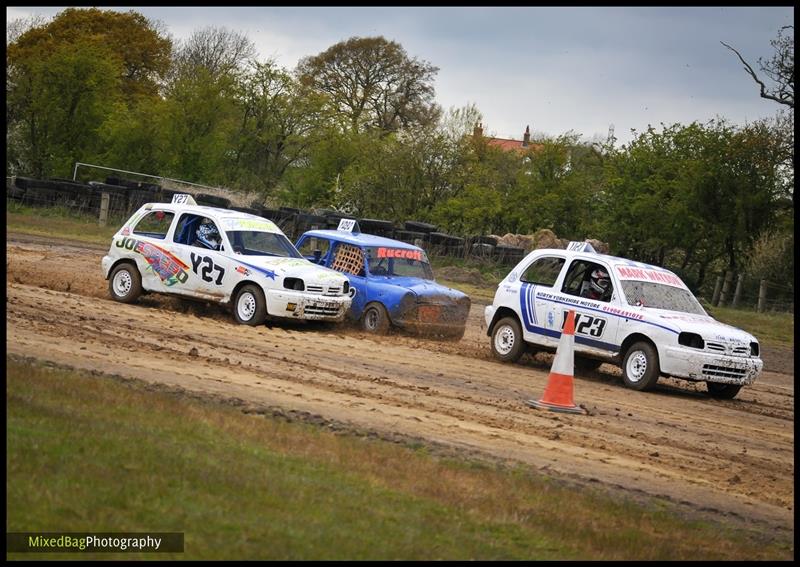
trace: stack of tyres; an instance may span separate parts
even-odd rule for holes
[[[404,228],[406,231],[419,232],[427,234],[438,231],[438,227],[435,225],[427,223],[415,221],[406,221],[404,224]]]
[[[427,236],[427,233],[407,230],[395,230],[393,234],[393,238],[400,241],[415,245],[420,246],[422,245]]]
[[[362,218],[358,220],[359,226],[362,233],[377,235],[391,238],[395,229],[393,221],[375,219]]]
[[[432,232],[428,234],[428,240],[430,244],[429,250],[433,254],[439,255],[458,256],[463,255],[464,247],[464,239],[443,233],[437,232]]]
[[[470,244],[469,247],[470,255],[481,258],[490,258],[493,256],[494,250],[498,243],[498,241],[495,237],[487,236],[474,236],[469,239]]]
[[[59,195],[58,182],[28,178],[17,178],[17,183],[22,185],[25,190],[22,200],[23,204],[35,206],[49,207],[56,204]]]
[[[521,261],[525,257],[525,252],[523,248],[499,245],[494,248],[492,257],[496,262],[506,265],[514,265]]]

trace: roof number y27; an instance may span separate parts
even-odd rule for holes
[[[193,252],[191,254],[192,270],[202,278],[205,282],[212,282],[216,285],[221,285],[225,272],[224,268],[214,263],[211,257],[198,255]],[[216,271],[217,273],[216,282],[211,275],[212,271]]]
[[[588,335],[594,337],[598,337],[602,336],[606,322],[604,318],[595,317],[584,313],[575,313],[575,333],[578,334]],[[563,311],[563,315],[561,327],[563,330],[567,315],[567,311]]]

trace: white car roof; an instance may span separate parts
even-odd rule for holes
[[[224,229],[230,229],[233,225],[224,221],[259,221],[262,223],[269,223],[272,227],[267,231],[284,234],[274,221],[255,215],[245,212],[200,205],[195,205],[168,203],[148,203],[143,205],[142,209],[147,210],[157,209],[172,212],[176,214],[189,213],[211,217],[222,225],[226,225]]]

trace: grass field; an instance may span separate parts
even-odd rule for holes
[[[727,527],[683,519],[662,502],[635,503],[599,491],[570,487],[527,470],[438,457],[428,451],[366,437],[337,434],[317,426],[245,414],[230,406],[178,396],[137,382],[47,367],[7,356],[7,531],[184,531],[186,553],[147,555],[152,558],[224,559],[791,559],[792,542],[767,539]],[[32,555],[15,553],[7,558],[84,558],[74,554]],[[137,554],[91,554],[102,558],[136,558]]]
[[[76,214],[64,208],[40,208],[26,207],[11,203],[7,211],[7,231],[34,235],[66,238],[96,244],[109,245],[112,237],[125,219],[110,220],[106,227],[100,227],[93,216]],[[721,308],[711,308],[711,314],[718,320],[746,330],[757,337],[764,344],[793,348],[793,313],[758,313],[752,310]],[[443,268],[457,268],[479,273],[479,278],[473,284],[437,276],[438,282],[468,294],[474,302],[492,303],[498,282],[503,279],[511,267],[504,267],[485,262],[466,263],[462,260],[449,258],[433,258],[434,273]]]

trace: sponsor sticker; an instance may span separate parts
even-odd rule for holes
[[[397,248],[388,248],[380,247],[377,251],[377,258],[402,258],[423,261],[422,252],[418,250],[414,250]]]

